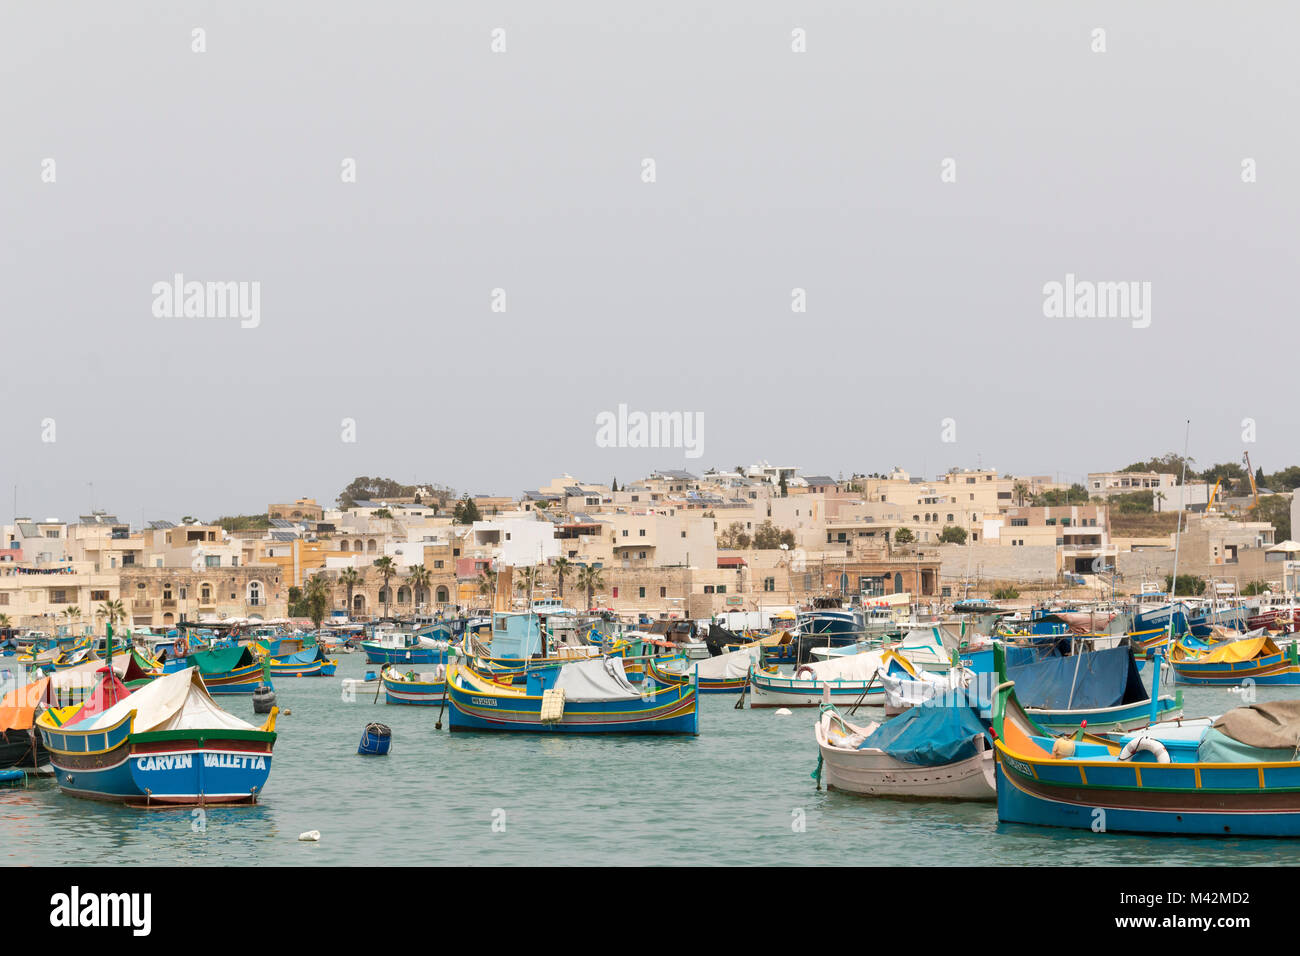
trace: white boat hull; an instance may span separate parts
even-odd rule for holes
[[[752,677],[749,689],[749,704],[751,708],[770,707],[811,707],[822,704],[824,688],[830,685],[832,702],[843,705],[852,706],[860,701],[862,706],[881,706],[886,702],[884,689],[878,681],[868,688],[868,682],[829,682],[805,679]]]
[[[816,726],[815,733],[822,760],[822,778],[827,788],[869,796],[992,801],[996,799],[996,788],[993,751],[985,748],[973,757],[947,765],[926,767],[901,762],[876,749],[852,750],[831,746],[827,740],[822,721]]]

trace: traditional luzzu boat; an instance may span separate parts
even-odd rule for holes
[[[1170,653],[1169,662],[1178,683],[1194,685],[1239,685],[1248,680],[1256,684],[1300,685],[1300,650],[1293,642],[1284,651],[1266,633],[1241,639],[1208,645],[1185,639],[1174,646]]]
[[[222,710],[209,695],[197,668],[191,667],[159,678],[130,695],[108,667],[103,669],[101,683],[86,703],[45,711],[35,723],[50,754],[59,788],[70,795],[119,802],[136,806],[166,806],[256,802],[269,775],[277,709],[260,729]]]
[[[269,674],[274,677],[301,677],[334,676],[339,661],[327,658],[322,648],[314,646],[284,657],[271,657],[269,661]]]
[[[663,684],[691,681],[693,673],[698,676],[699,693],[704,694],[744,694],[748,688],[749,674],[759,655],[759,648],[755,645],[752,649],[744,648],[698,661],[691,661],[681,656],[649,658],[647,664],[651,677]]]
[[[1167,736],[1159,726],[1116,742],[1082,732],[1059,738],[1037,723],[1019,704],[1011,681],[996,688],[993,713],[999,821],[1115,832],[1157,834],[1288,837],[1300,835],[1300,701],[1284,701],[1233,709],[1206,727],[1170,728]]]
[[[650,679],[639,689],[628,681],[620,658],[596,658],[528,672],[526,687],[496,683],[454,659],[448,666],[446,679],[450,731],[491,731],[557,733],[664,734],[698,735],[697,689],[694,682],[662,685]]]
[[[827,788],[873,796],[971,800],[994,800],[996,791],[992,741],[977,698],[962,691],[943,699],[942,704],[928,703],[911,708],[883,723],[872,722],[863,727],[849,723],[827,699],[814,732],[820,755],[815,778],[826,783]]]
[[[1155,698],[1146,690],[1130,647],[1119,647],[1095,651],[1081,651],[1066,657],[1052,657],[1008,667],[1004,650],[1000,645],[995,651],[999,679],[1016,681],[1020,701],[1040,725],[1058,729],[1072,729],[1086,723],[1087,727],[1098,732],[1136,729],[1158,721],[1175,719],[1182,715],[1182,691],[1172,696],[1158,694],[1162,658],[1155,656],[1152,678]]]
[[[390,631],[376,631],[370,640],[362,641],[360,646],[365,653],[368,663],[423,664],[446,664],[448,643],[406,632]]]
[[[193,667],[198,668],[208,692],[214,694],[252,693],[260,683],[269,683],[264,672],[264,666],[246,645],[199,652],[167,663],[163,672],[170,673]]]
[[[822,701],[824,687],[829,687],[832,702],[852,704],[879,705],[885,702],[885,690],[876,675],[884,660],[882,651],[877,650],[849,656],[837,657],[802,665],[791,675],[781,674],[774,668],[769,669],[752,666],[749,673],[750,707],[817,707]]]
[[[44,677],[11,690],[0,701],[0,769],[19,768],[39,773],[48,766],[49,757],[34,726],[37,714],[49,704],[49,686],[52,678]]]
[[[393,665],[385,666],[380,676],[383,687],[385,702],[391,704],[426,705],[439,705],[446,699],[446,666],[439,664],[431,671],[423,672],[409,671],[403,672]]]

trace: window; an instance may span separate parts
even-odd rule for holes
[[[645,537],[646,535],[646,530],[644,529],[639,529],[639,536],[641,537]]]
[[[639,559],[644,559],[648,556],[646,551],[641,551],[637,553]]]
[[[179,590],[179,599],[183,601],[187,599],[187,588],[181,587]]]
[[[681,538],[686,538],[687,534],[685,530],[682,530],[680,534]]]
[[[1024,526],[1028,526],[1028,518],[1012,518],[1010,524],[1014,527]]]
[[[58,604],[64,604],[68,603],[66,593],[66,591],[62,589],[58,589],[51,592],[51,603]]]
[[[612,597],[616,599],[619,597],[619,587],[612,587]]]
[[[714,585],[704,585],[703,593],[708,594],[714,594]]]
[[[645,591],[645,587],[639,587],[638,592],[638,597],[643,598],[646,596]]]
[[[247,589],[248,595],[248,604],[251,606],[260,606],[263,602],[263,591],[261,582],[255,580],[249,582]]]
[[[207,604],[211,603],[212,595],[212,589],[210,584],[202,584],[200,591],[200,599],[202,603]]]
[[[626,538],[629,534],[629,533],[627,529],[623,529],[622,532],[622,536]]]
[[[764,577],[763,589],[767,592],[775,592],[775,581],[774,577]]]
[[[435,569],[442,569],[444,566],[444,561],[441,559],[436,559],[434,562]]]
[[[5,592],[6,593],[0,593],[0,605],[9,605],[9,593]]]
[[[722,594],[727,592],[727,585],[718,585],[716,589],[716,593]]]
[[[92,590],[90,593],[90,601],[109,601],[109,591],[105,590]]]
[[[666,587],[662,586],[659,589],[659,595],[662,599],[666,597]]]
[[[208,555],[204,557],[205,567],[220,567],[221,562],[219,555]]]

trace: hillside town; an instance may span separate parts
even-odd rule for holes
[[[1011,604],[1130,595],[1172,573],[1214,583],[1220,593],[1295,592],[1300,570],[1300,546],[1290,540],[1295,504],[1292,490],[1261,488],[1255,472],[1230,465],[1198,478],[1138,467],[1088,474],[1085,482],[1058,482],[1048,475],[1000,475],[995,468],[955,469],[929,479],[901,470],[839,478],[761,462],[729,471],[662,470],[631,482],[590,483],[566,474],[516,496],[459,494],[437,485],[404,486],[387,479],[357,478],[331,506],[306,496],[268,505],[263,515],[150,522],[138,528],[103,510],[69,520],[18,516],[4,528],[0,562],[0,626],[89,633],[110,606],[128,626],[167,629],[180,623],[305,617],[301,593],[313,576],[326,586],[328,614],[357,621],[411,617],[493,604],[496,571],[509,566],[515,604],[550,596],[575,607],[604,609],[624,620],[705,619],[728,612],[800,606],[822,597],[858,604],[950,606],[961,599],[992,598]]]

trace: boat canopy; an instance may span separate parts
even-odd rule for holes
[[[137,712],[131,729],[135,733],[171,730],[211,729],[216,730],[257,730],[254,726],[221,709],[211,697],[203,684],[197,667],[191,667],[159,678],[77,727],[78,731],[111,727],[133,710]]]
[[[188,656],[187,661],[191,667],[197,667],[201,673],[209,675],[222,674],[256,663],[250,650],[245,645],[200,652]]]
[[[640,697],[640,692],[628,681],[621,658],[612,657],[566,664],[561,667],[555,683],[555,689],[563,690],[567,701],[580,702],[626,700]]]
[[[1069,657],[1048,659],[1007,669],[1007,679],[1014,681],[1016,697],[1024,707],[1049,710],[1094,710],[1150,700],[1130,648],[1126,646],[1075,654]]]
[[[913,707],[883,723],[862,742],[859,749],[878,749],[897,760],[920,766],[940,766],[968,759],[980,752],[974,740],[986,734],[985,725],[969,701],[961,699],[958,706],[921,706]]]
[[[6,732],[10,730],[27,730],[33,726],[35,710],[43,701],[51,679],[47,677],[13,689],[0,700],[0,732]]]
[[[715,680],[732,680],[744,678],[748,674],[751,664],[755,662],[758,656],[757,648],[743,648],[739,650],[700,660],[696,666],[700,678]]]
[[[1188,663],[1235,663],[1248,661],[1263,653],[1267,655],[1276,654],[1280,651],[1267,635],[1226,642],[1212,647],[1204,653],[1188,659]]]
[[[804,666],[812,671],[818,680],[837,680],[868,681],[875,675],[883,660],[882,653],[878,650],[821,660]]]

